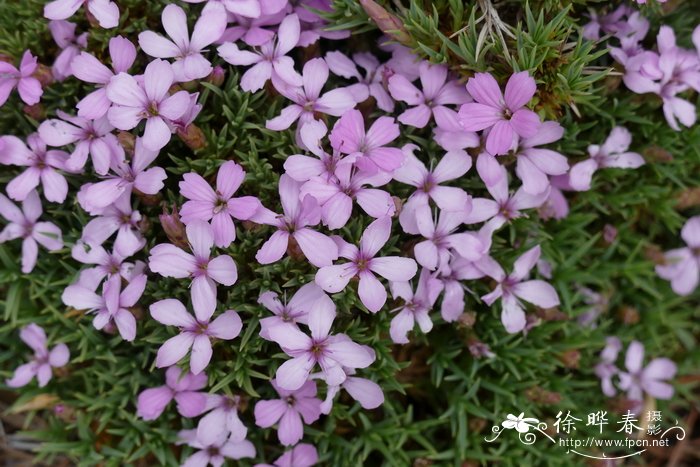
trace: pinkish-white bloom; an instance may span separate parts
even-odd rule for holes
[[[9,387],[16,388],[27,385],[36,376],[39,387],[44,387],[52,379],[52,368],[59,368],[65,366],[68,362],[70,358],[70,353],[68,348],[65,344],[61,343],[49,350],[47,343],[47,338],[43,328],[34,323],[30,324],[22,328],[20,332],[20,339],[28,345],[34,352],[34,356],[30,362],[22,365],[15,369],[12,377],[5,382]]]
[[[207,385],[207,376],[205,372],[195,375],[190,372],[184,374],[180,368],[173,366],[166,370],[166,385],[147,389],[138,394],[137,405],[137,415],[145,420],[155,420],[161,415],[167,406],[174,399],[177,404],[177,410],[183,417],[190,418],[198,416],[206,410],[210,396],[204,392],[199,392]]]
[[[95,17],[101,27],[107,29],[116,27],[119,23],[119,9],[115,2],[108,0],[53,0],[44,7],[44,16],[49,19],[54,20],[65,20],[75,14],[82,5],[87,4],[87,9],[91,15]]]
[[[432,329],[433,324],[429,314],[443,288],[441,281],[433,276],[428,269],[423,268],[419,276],[418,283],[414,294],[413,288],[409,282],[392,282],[390,287],[394,299],[400,298],[405,302],[395,311],[399,311],[391,321],[390,330],[390,335],[393,342],[399,344],[405,344],[409,342],[407,335],[412,330],[417,322],[422,333],[427,333]]]
[[[325,59],[331,72],[346,79],[355,78],[358,82],[347,87],[348,91],[352,93],[358,103],[365,102],[371,95],[376,101],[377,107],[386,112],[390,113],[394,111],[395,103],[387,90],[388,79],[393,73],[374,56],[370,53],[364,52],[354,54],[352,60],[340,51],[333,51],[326,54]],[[359,72],[358,66],[365,71],[364,76]]]
[[[315,301],[325,296],[323,290],[316,283],[311,282],[304,285],[289,300],[282,303],[276,293],[271,291],[263,292],[259,297],[258,302],[275,315],[260,320],[260,336],[269,341],[268,329],[273,326],[284,325],[308,324],[308,311]]]
[[[24,52],[19,69],[15,68],[12,64],[4,61],[0,61],[0,107],[5,104],[12,90],[16,87],[23,102],[28,105],[33,105],[39,102],[43,94],[43,90],[40,82],[33,75],[37,68],[37,58],[32,55],[30,50]]]
[[[671,282],[671,286],[674,292],[680,295],[688,295],[696,289],[700,280],[700,216],[696,216],[688,219],[681,231],[681,236],[687,245],[687,247],[671,250],[665,253],[665,263],[661,265],[656,266],[656,272],[662,278]]]
[[[318,420],[321,414],[321,400],[316,397],[317,392],[316,383],[310,380],[305,382],[298,390],[287,390],[279,386],[276,381],[272,379],[271,383],[279,395],[280,399],[262,400],[256,403],[254,411],[256,425],[265,429],[278,423],[277,435],[280,443],[285,446],[293,446],[303,438],[303,428],[304,424],[308,425]]]
[[[65,21],[49,21],[49,29],[55,42],[61,50],[59,54],[56,58],[52,67],[52,75],[58,81],[62,81],[72,75],[71,63],[78,54],[87,47],[87,32],[77,36],[75,35],[76,24]]]

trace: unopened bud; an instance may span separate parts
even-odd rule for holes
[[[43,89],[44,88],[52,84],[55,80],[51,68],[42,64],[40,62],[32,75],[32,77],[36,78],[40,83]]]
[[[559,393],[546,390],[538,386],[533,387],[529,388],[525,391],[525,397],[531,401],[537,404],[546,405],[555,405],[560,403],[562,398]]]
[[[40,103],[32,105],[25,105],[23,108],[24,113],[29,117],[37,121],[45,120],[46,116],[46,108]]]
[[[613,225],[607,224],[606,224],[603,229],[603,240],[608,244],[612,244],[616,238],[618,233],[618,231]]]
[[[571,369],[575,369],[579,368],[579,366],[581,355],[579,351],[575,349],[570,350],[566,351],[558,356],[558,359],[563,363],[565,367]]]
[[[122,147],[129,155],[133,155],[135,146],[135,137],[132,133],[124,131],[120,131],[117,136],[118,142]]]
[[[206,81],[218,87],[221,87],[225,81],[225,71],[222,67],[217,65],[213,69],[209,76],[206,79]]]
[[[367,14],[375,23],[380,30],[398,42],[407,45],[411,45],[411,37],[407,32],[402,22],[399,18],[392,14],[377,3],[371,0],[360,0],[359,3]]]
[[[629,306],[622,306],[618,311],[618,316],[621,322],[625,324],[635,324],[639,322],[640,318],[638,310],[633,307]]]
[[[189,124],[184,129],[178,128],[177,133],[179,137],[189,148],[193,150],[197,150],[206,147],[207,143],[206,138],[203,131],[198,127],[194,124]]]
[[[168,213],[164,208],[163,213],[159,217],[162,227],[171,243],[176,246],[185,249],[189,248],[189,243],[187,239],[185,227],[181,221],[176,207],[173,207],[172,212]]]

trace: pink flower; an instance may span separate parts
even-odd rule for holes
[[[355,171],[353,164],[338,164],[334,173],[335,177],[329,179],[322,176],[313,177],[301,187],[301,197],[311,195],[322,207],[322,218],[325,225],[332,230],[339,229],[346,225],[352,213],[353,199],[369,215],[375,218],[391,216],[395,213],[396,207],[394,200],[388,192],[374,188],[369,188],[365,185],[380,186],[387,184],[391,179],[391,174],[386,172],[378,172],[373,175]]]
[[[326,393],[326,398],[321,405],[321,413],[325,414],[329,414],[332,409],[334,399],[341,389],[345,389],[350,396],[359,403],[362,408],[369,410],[375,409],[384,403],[384,395],[380,386],[376,383],[368,379],[352,376],[355,370],[344,368],[347,375],[346,379],[339,385],[328,385]],[[365,346],[365,350],[371,350]],[[313,378],[318,375],[312,375]],[[374,352],[370,352],[372,356]]]
[[[52,379],[52,368],[57,368],[65,366],[68,362],[70,357],[70,353],[68,347],[64,344],[58,344],[49,351],[47,343],[47,338],[43,329],[35,323],[31,323],[20,330],[20,338],[24,342],[34,351],[34,357],[31,362],[19,366],[14,372],[13,377],[5,381],[9,387],[16,388],[27,385],[36,376],[39,387],[43,387]]]
[[[600,355],[601,360],[594,368],[594,372],[601,380],[601,386],[603,394],[609,397],[613,397],[616,393],[612,378],[619,373],[619,369],[615,365],[619,352],[622,348],[622,344],[619,338],[610,336],[606,338],[606,345]]]
[[[245,440],[247,433],[247,429],[238,416],[239,407],[242,402],[240,396],[225,396],[213,394],[208,396],[207,408],[213,409],[201,419],[197,427],[196,434],[197,439],[205,445],[214,443],[219,439],[223,437],[228,437],[231,441],[238,442]]]
[[[226,161],[219,168],[216,181],[216,192],[212,189],[208,182],[198,174],[193,172],[183,175],[183,181],[179,183],[181,194],[189,200],[183,204],[181,215],[183,223],[188,224],[197,221],[211,221],[216,247],[227,248],[236,239],[236,231],[232,218],[240,220],[249,220],[261,206],[260,201],[253,196],[232,197],[245,179],[245,173],[241,166],[232,161]]]
[[[128,280],[134,268],[134,264],[124,262],[124,260],[132,256],[138,251],[142,249],[145,244],[145,239],[135,243],[128,243],[129,237],[121,237],[125,240],[115,242],[112,254],[108,253],[102,246],[86,244],[79,241],[74,245],[71,251],[73,258],[81,263],[96,265],[88,272],[95,281],[99,282],[106,277],[111,278],[115,276],[120,276]]]
[[[195,221],[186,226],[186,233],[192,250],[194,254],[190,254],[171,244],[159,244],[152,248],[149,260],[149,266],[152,271],[166,277],[183,278],[192,278],[191,289],[193,308],[197,310],[214,310],[216,306],[216,283],[231,287],[237,280],[237,268],[232,258],[226,255],[210,258],[211,249],[214,245],[214,239],[211,225],[201,221]]]
[[[674,292],[680,295],[688,295],[696,289],[700,280],[700,216],[696,216],[687,220],[681,231],[681,236],[687,245],[687,247],[672,250],[665,253],[665,263],[661,265],[656,266],[656,272],[661,278],[671,281],[671,286]]]
[[[6,190],[11,199],[22,201],[41,183],[45,198],[49,201],[60,203],[65,201],[68,190],[68,185],[64,176],[58,171],[65,169],[65,163],[68,155],[65,151],[46,150],[46,144],[37,133],[27,136],[28,148],[19,138],[12,136],[2,136],[5,144],[3,155],[5,159],[2,163],[28,167],[25,171],[8,183]]]
[[[380,117],[372,125],[369,130],[365,131],[364,119],[360,111],[351,109],[344,113],[334,126],[329,138],[333,148],[344,154],[348,154],[355,162],[356,166],[369,174],[373,174],[379,171],[392,172],[401,166],[404,160],[404,155],[400,148],[384,147],[399,137],[399,127],[391,117]]]
[[[325,114],[337,117],[354,107],[356,103],[352,95],[347,89],[339,88],[330,90],[321,96],[321,90],[328,79],[329,71],[327,64],[322,58],[316,58],[308,61],[304,66],[302,76],[303,85],[300,87],[281,82],[273,75],[272,80],[275,87],[281,94],[295,103],[284,108],[279,116],[267,121],[266,128],[276,131],[287,130],[298,118],[301,126],[310,121],[316,119],[315,114]]]
[[[311,332],[311,338],[301,331],[290,326],[274,326],[269,328],[268,332],[270,339],[279,344],[284,352],[293,358],[280,365],[276,373],[276,383],[280,388],[290,391],[294,391],[302,387],[309,378],[311,371],[316,364],[320,365],[324,378],[329,385],[339,385],[347,378],[344,368],[364,368],[370,365],[375,359],[374,353],[354,342],[346,334],[330,334],[330,329],[336,315],[334,303],[330,298],[326,297],[316,301],[309,311],[308,316],[308,326]]]
[[[75,35],[76,24],[65,21],[49,21],[49,29],[54,40],[61,50],[52,67],[52,75],[58,81],[62,81],[72,75],[71,64],[72,60],[84,49],[87,47],[87,40],[88,34],[84,33],[79,36]]]
[[[280,399],[257,401],[254,411],[255,417],[255,422],[259,427],[268,428],[278,423],[278,437],[281,444],[285,446],[293,446],[303,438],[303,424],[310,424],[316,421],[320,416],[321,400],[316,397],[317,390],[315,381],[306,381],[299,389],[291,391],[279,387],[276,381],[272,379],[271,383],[280,396]]]
[[[87,4],[87,8],[90,14],[94,16],[101,27],[107,29],[116,27],[119,23],[119,10],[117,6],[113,1],[107,0],[53,0],[44,7],[44,16],[49,19],[54,20],[63,20],[67,19],[76,13],[76,12],[83,4]]]
[[[257,301],[275,315],[260,320],[260,336],[267,340],[270,340],[268,331],[271,327],[279,325],[296,325],[297,323],[308,324],[308,311],[314,302],[325,295],[322,289],[312,282],[304,285],[295,293],[289,301],[283,304],[280,300],[275,292],[269,291],[263,292]]]
[[[627,371],[620,371],[619,376],[620,380],[619,385],[620,389],[627,391],[627,398],[634,401],[644,401],[644,392],[653,398],[665,400],[670,399],[674,393],[674,387],[665,381],[674,378],[677,371],[675,363],[667,358],[656,358],[650,361],[647,366],[643,368],[644,354],[644,345],[638,341],[632,341],[628,347],[625,357],[625,364]]]
[[[569,174],[569,183],[572,188],[578,191],[585,191],[590,189],[592,176],[595,171],[601,168],[607,168],[611,167],[622,168],[637,168],[644,165],[644,159],[637,153],[627,151],[631,143],[631,135],[629,131],[622,127],[615,127],[610,134],[602,146],[596,145],[589,145],[588,150],[590,158],[573,165]]]
[[[327,133],[327,128],[323,122],[312,120],[304,125],[299,131],[299,141],[301,147],[306,149],[316,157],[297,154],[287,157],[284,163],[284,168],[287,175],[300,182],[305,182],[316,177],[327,181],[335,178],[335,174],[336,168],[340,165],[352,165],[353,162],[351,158],[342,156],[338,150],[334,149],[332,154],[327,153],[323,147],[322,142]]]
[[[484,277],[484,273],[476,267],[475,263],[456,255],[450,259],[449,268],[440,272],[439,278],[442,282],[444,290],[441,306],[441,317],[447,322],[455,322],[464,312],[465,308],[463,280],[474,280]]]
[[[215,8],[209,8],[203,12],[195,24],[191,39],[188,32],[187,17],[185,11],[174,3],[165,7],[162,13],[162,23],[171,40],[151,31],[144,31],[139,34],[139,44],[144,52],[153,57],[166,59],[175,58],[172,68],[177,81],[183,82],[203,78],[210,74],[213,69],[210,62],[202,54],[205,48],[219,39],[227,27],[226,14],[223,7]]]
[[[316,449],[313,445],[302,443],[297,445],[292,449],[287,451],[271,464],[256,464],[256,467],[311,467],[318,463],[318,454]]]
[[[198,3],[207,2],[204,11],[207,11],[213,5],[223,4],[229,12],[236,15],[240,15],[246,18],[257,18],[263,15],[269,15],[280,12],[287,6],[287,0],[183,0],[189,3]]]
[[[412,330],[417,322],[423,333],[427,333],[434,327],[429,314],[443,288],[441,281],[433,277],[428,269],[422,268],[415,293],[409,282],[391,282],[392,296],[396,299],[401,298],[404,302],[401,307],[397,308],[398,312],[391,321],[390,334],[392,341],[397,344],[405,344],[409,342],[407,335]]]
[[[57,114],[62,120],[50,119],[43,122],[39,127],[38,132],[42,140],[49,146],[58,147],[75,144],[75,148],[64,164],[67,169],[74,172],[82,170],[86,164],[88,155],[90,155],[96,172],[100,175],[105,175],[108,171],[112,160],[120,161],[124,159],[124,151],[117,139],[112,133],[114,129],[105,116],[92,120],[80,117],[73,117],[59,110]]]
[[[0,244],[13,239],[22,238],[22,252],[21,269],[24,274],[30,273],[35,267],[38,254],[38,243],[51,251],[55,251],[64,247],[60,229],[55,224],[47,222],[37,222],[42,213],[41,202],[38,195],[35,191],[30,191],[23,201],[21,210],[2,194],[0,194],[0,215],[10,222],[0,233]]]
[[[440,211],[437,222],[433,218],[431,208],[426,204],[417,207],[414,212],[415,220],[410,229],[404,229],[408,233],[419,233],[426,239],[415,244],[414,253],[416,260],[421,266],[430,270],[441,272],[447,268],[453,251],[467,260],[476,261],[486,254],[490,246],[489,241],[472,232],[454,233],[463,222],[465,215],[469,211],[461,212]]]
[[[389,239],[391,231],[391,218],[387,216],[376,220],[369,225],[361,237],[359,249],[355,246],[338,239],[340,256],[349,260],[347,263],[323,267],[316,274],[316,283],[327,292],[334,293],[342,291],[353,277],[359,277],[358,294],[362,302],[370,312],[376,313],[383,307],[388,296],[384,287],[374,274],[379,275],[390,281],[408,281],[417,273],[417,265],[413,259],[396,256],[376,257],[379,251]]]
[[[191,372],[196,375],[202,372],[209,364],[212,354],[211,338],[230,340],[238,336],[242,328],[242,322],[236,311],[228,310],[210,322],[216,307],[210,308],[211,302],[193,302],[195,317],[188,313],[185,307],[178,299],[165,299],[150,305],[151,316],[157,321],[166,325],[177,326],[181,333],[169,339],[159,348],[156,360],[156,366],[160,368],[171,366],[181,360],[191,349],[190,366]]]
[[[327,236],[308,227],[320,224],[322,211],[317,202],[311,195],[306,195],[301,201],[299,195],[301,184],[284,174],[280,177],[279,186],[280,200],[282,204],[284,215],[280,216],[270,212],[262,222],[275,226],[279,229],[264,243],[256,255],[256,259],[262,264],[270,264],[279,260],[286,252],[291,238],[295,241],[310,263],[317,267],[328,266],[338,258],[338,249],[334,241]]]
[[[527,138],[534,137],[540,126],[539,116],[524,106],[532,99],[536,91],[536,85],[534,79],[526,71],[512,74],[506,85],[504,97],[498,84],[491,74],[485,73],[476,73],[474,77],[468,80],[467,89],[476,102],[463,104],[459,111],[459,118],[463,128],[469,131],[477,131],[491,129],[486,139],[486,150],[493,155],[506,154],[511,147],[516,136]]]
[[[415,211],[419,206],[428,205],[430,199],[442,210],[466,213],[470,209],[471,198],[462,188],[441,186],[445,182],[461,178],[471,168],[472,159],[466,152],[459,150],[447,152],[440,160],[434,169],[430,170],[415,156],[414,152],[418,147],[412,144],[408,144],[403,147],[403,151],[406,156],[405,163],[393,173],[393,178],[400,182],[416,187],[416,191],[409,197],[400,215],[401,225],[406,229],[406,225],[414,223]]]
[[[422,91],[418,90],[404,74],[395,74],[389,78],[388,83],[389,90],[393,98],[404,102],[412,107],[402,113],[398,118],[401,123],[419,128],[426,127],[432,115],[438,127],[455,130],[460,128],[456,112],[445,106],[463,104],[470,101],[469,96],[458,82],[453,80],[447,82],[448,70],[445,65],[432,65],[427,62],[420,62],[419,71]]]
[[[552,143],[561,139],[565,131],[557,122],[549,121],[542,123],[537,133],[532,137],[520,139],[516,153],[517,160],[516,173],[523,183],[523,190],[529,194],[536,195],[545,191],[549,185],[548,176],[563,175],[568,171],[569,167],[566,157],[559,153],[549,149],[538,148],[537,146]]]
[[[377,107],[386,112],[393,113],[395,105],[393,99],[386,89],[388,78],[391,74],[390,70],[384,65],[380,65],[379,61],[374,55],[365,52],[353,54],[353,61],[340,51],[333,51],[326,54],[325,59],[331,72],[346,79],[356,78],[358,82],[345,88],[354,95],[357,103],[365,102],[370,96],[375,98]],[[366,71],[364,76],[358,71],[358,66]]]
[[[84,52],[74,58],[71,64],[72,74],[77,78],[82,81],[99,85],[98,89],[87,95],[77,104],[78,116],[89,119],[97,119],[105,115],[112,104],[107,95],[106,88],[114,74],[126,73],[133,64],[136,57],[136,48],[130,41],[121,36],[116,36],[109,40],[109,51],[114,72],[92,55]]]
[[[20,97],[25,104],[30,105],[38,104],[43,94],[43,90],[39,81],[32,76],[37,67],[37,58],[33,56],[29,50],[24,52],[21,62],[19,70],[9,63],[0,60],[0,106],[4,105],[13,89],[17,87]]]
[[[300,27],[297,15],[288,15],[282,22],[279,27],[276,38],[260,45],[259,50],[253,52],[242,50],[233,42],[227,42],[218,48],[219,55],[227,62],[236,65],[255,65],[245,72],[241,79],[241,89],[250,92],[254,92],[262,88],[266,82],[274,76],[293,86],[303,86],[302,78],[294,68],[294,59],[285,55],[297,45],[299,39]]]
[[[146,148],[153,151],[158,151],[169,142],[172,132],[168,124],[182,116],[190,108],[190,95],[185,91],[179,91],[172,95],[168,95],[169,90],[174,82],[174,72],[170,64],[162,60],[153,60],[146,68],[143,79],[140,83],[132,76],[122,72],[112,78],[107,87],[107,96],[114,105],[108,111],[109,122],[118,129],[127,131],[136,127],[142,120],[146,120],[143,143]]]
[[[122,338],[127,341],[133,341],[136,334],[136,321],[133,314],[127,309],[135,305],[145,290],[146,277],[143,273],[132,278],[130,283],[121,291],[121,276],[115,275],[104,283],[101,296],[96,293],[90,288],[79,283],[67,287],[62,294],[62,303],[80,310],[88,310],[88,312],[96,312],[93,324],[96,329],[100,330],[114,322]]]
[[[206,410],[209,396],[206,392],[197,392],[207,385],[207,375],[203,373],[196,375],[189,372],[183,375],[180,368],[173,366],[166,370],[166,385],[154,388],[150,388],[143,391],[138,395],[137,410],[137,415],[145,420],[154,420],[158,418],[172,400],[176,399],[178,412],[184,417],[190,418],[198,416]]]
[[[96,217],[89,221],[83,229],[81,239],[84,242],[93,245],[101,245],[116,232],[117,234],[115,244],[131,245],[140,244],[144,241],[139,228],[139,224],[142,218],[140,212],[132,209],[130,197],[130,193],[125,193],[112,204],[100,210]]]
[[[244,458],[250,458],[255,456],[255,447],[250,441],[246,440],[238,442],[232,440],[224,436],[217,439],[214,442],[205,444],[197,438],[197,430],[183,430],[178,433],[180,440],[177,444],[187,443],[189,446],[200,450],[191,455],[182,463],[182,467],[205,467],[210,464],[215,467],[219,467],[223,465],[226,458],[238,460]]]
[[[526,280],[530,270],[534,267],[540,256],[540,247],[536,246],[526,252],[515,261],[512,273],[507,275],[499,264],[489,257],[482,258],[476,265],[487,275],[499,283],[492,292],[480,298],[490,307],[497,299],[501,297],[502,305],[501,320],[508,333],[516,333],[525,329],[526,317],[520,301],[521,300],[531,303],[543,308],[550,308],[560,304],[556,290],[549,284],[541,280]]]
[[[271,41],[275,36],[275,32],[266,27],[277,26],[287,16],[284,10],[275,14],[263,16],[256,18],[248,18],[238,15],[234,15],[235,23],[227,29],[219,40],[218,43],[236,42],[241,40],[246,44],[252,47],[261,46]]]
[[[87,212],[98,213],[124,195],[129,194],[135,189],[144,194],[157,194],[163,187],[163,181],[167,176],[163,168],[159,167],[146,168],[158,157],[158,152],[147,149],[141,137],[136,139],[134,154],[129,164],[126,160],[111,159],[111,168],[115,174],[109,174],[100,182],[83,185],[77,196],[80,204]]]

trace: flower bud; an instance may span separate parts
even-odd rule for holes
[[[177,134],[182,141],[192,150],[197,150],[206,147],[207,143],[206,138],[202,130],[194,124],[189,124],[184,129],[180,128],[177,129]]]
[[[44,88],[52,84],[55,80],[51,68],[45,65],[38,63],[36,68],[32,76],[38,80],[43,88]]]
[[[181,221],[176,207],[173,207],[172,212],[168,213],[164,206],[163,213],[159,217],[162,227],[171,243],[182,248],[187,249],[189,244],[187,240],[186,232],[184,224]]]
[[[224,84],[225,80],[225,70],[221,66],[217,65],[213,69],[209,76],[206,79],[206,81],[218,87],[220,87]]]

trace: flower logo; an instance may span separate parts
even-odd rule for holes
[[[502,426],[507,429],[514,429],[520,433],[527,433],[531,427],[535,429],[540,420],[533,418],[524,418],[524,411],[517,416],[512,414],[508,414],[506,420],[502,421]]]

